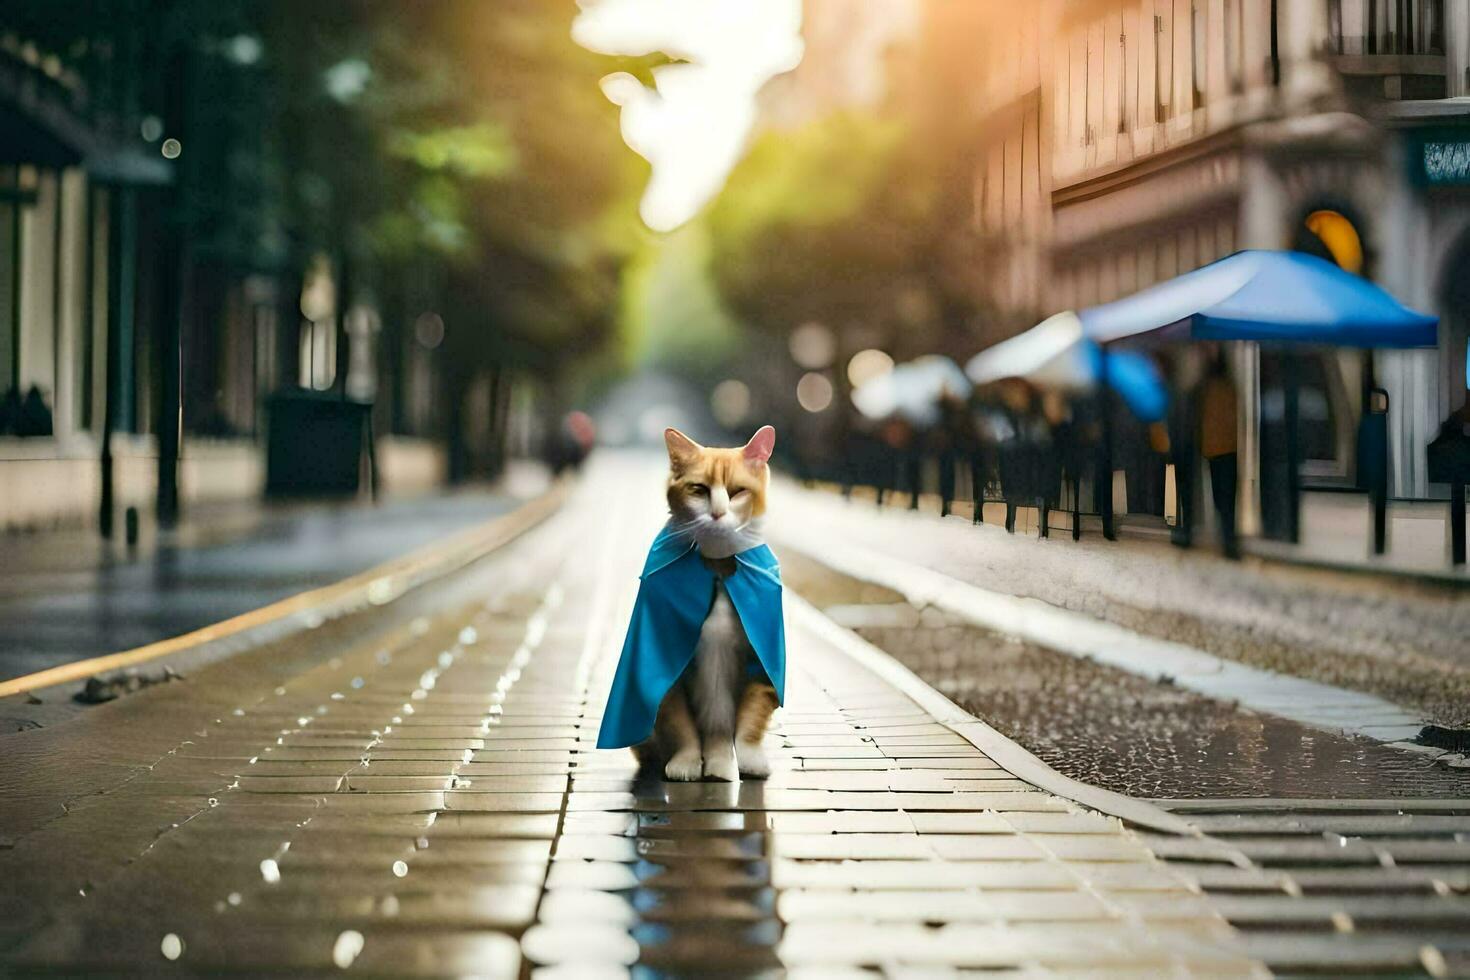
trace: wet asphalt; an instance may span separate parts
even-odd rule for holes
[[[918,610],[891,591],[844,576],[789,548],[779,552],[786,585],[899,660],[946,696],[1072,778],[1130,796],[1161,799],[1270,797],[1303,799],[1336,798],[1470,797],[1470,769],[1451,768],[1428,758],[1366,740],[1326,732],[1196,695],[1167,683],[1156,683],[1113,668],[1044,649],[964,623],[935,609]]]
[[[483,489],[387,501],[274,505],[255,502],[197,507],[174,532],[147,528],[134,548],[119,540],[104,542],[95,531],[82,528],[0,536],[0,680],[20,676],[72,661],[133,648],[197,629],[309,589],[333,583],[511,509],[515,499]]]

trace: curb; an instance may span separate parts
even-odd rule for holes
[[[303,629],[369,606],[383,606],[427,582],[455,572],[534,527],[559,509],[567,493],[567,483],[561,482],[508,512],[335,583],[299,593],[276,602],[185,634],[125,651],[73,662],[0,682],[0,699],[82,680],[93,675],[133,667],[268,626],[280,625],[295,616]]]
[[[934,719],[957,733],[1011,774],[1048,792],[1138,826],[1182,836],[1199,837],[1199,832],[1185,820],[1149,802],[1094,787],[1063,775],[1021,746],[960,707],[883,650],[830,619],[804,599],[788,590],[784,595],[787,610],[793,620],[893,686],[930,714]]]

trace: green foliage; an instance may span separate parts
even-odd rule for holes
[[[736,168],[709,215],[710,225],[725,247],[735,251],[757,247],[760,235],[780,229],[817,228],[860,220],[862,213],[877,197],[906,135],[903,126],[895,120],[851,113],[830,116],[793,133],[772,131],[763,135]]]
[[[425,132],[401,131],[391,134],[388,141],[390,152],[399,157],[410,160],[423,170],[446,172],[460,177],[481,179],[504,176],[513,171],[516,165],[515,146],[504,127],[487,121],[463,126],[453,126]]]
[[[810,319],[830,324],[856,345],[880,344],[900,358],[956,346],[976,311],[968,281],[976,264],[963,246],[968,230],[962,204],[967,198],[964,146],[937,145],[916,121],[895,108],[831,113],[797,129],[764,132],[735,171],[707,216],[713,248],[711,266],[720,291],[731,309],[755,328],[780,334]]]
[[[281,59],[271,75],[280,81],[279,124],[294,190],[290,218],[298,265],[316,250],[340,254],[355,267],[359,286],[378,294],[398,294],[406,315],[430,307],[445,315],[445,349],[455,371],[474,373],[478,364],[511,361],[537,372],[555,372],[563,360],[599,346],[608,338],[622,259],[632,250],[631,224],[609,216],[632,214],[639,173],[618,135],[616,112],[597,89],[603,66],[571,42],[568,30],[577,7],[569,0],[438,1],[424,4],[301,3],[272,0],[261,22],[268,49]],[[332,93],[329,75],[342,65],[354,66],[349,78]]]
[[[697,377],[709,372],[719,373],[738,348],[741,326],[726,310],[709,274],[710,247],[706,228],[694,222],[664,236],[651,237],[624,272],[620,321],[623,364],[629,368],[662,368]]]

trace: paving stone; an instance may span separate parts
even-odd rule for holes
[[[1216,897],[1212,903],[1217,912],[1236,924],[1262,924],[1315,923],[1326,926],[1332,924],[1335,916],[1347,916],[1356,927],[1395,922],[1464,923],[1470,919],[1470,900],[1448,896],[1396,896],[1387,898],[1355,895],[1314,897],[1262,896]]]
[[[565,925],[550,924],[533,926],[522,938],[522,950],[531,962],[551,964],[606,964],[628,966],[638,961],[639,946],[626,930],[616,925],[605,925],[594,922],[582,921]]]
[[[208,971],[224,968],[254,972],[290,972],[337,969],[344,959],[353,969],[371,975],[440,976],[470,974],[492,977],[515,977],[520,969],[520,950],[513,938],[492,932],[439,932],[428,930],[373,929],[362,932],[313,923],[258,923],[246,931],[224,922],[140,930],[136,923],[93,921],[84,926],[65,924],[51,928],[24,946],[14,960],[29,967],[72,965],[111,972],[124,964],[150,964],[150,972],[168,968],[168,937],[172,936],[179,968]],[[358,940],[342,944],[343,934],[354,934]],[[352,957],[343,957],[344,948],[354,950]]]
[[[601,836],[589,834],[576,835],[563,835],[557,839],[553,857],[558,861],[591,860],[630,863],[638,861],[641,856],[637,843],[633,838],[624,836]]]
[[[903,923],[886,924],[812,921],[791,923],[781,940],[779,951],[783,961],[794,965],[828,963],[875,966],[888,963],[981,967],[1014,967],[1032,964],[1078,967],[1136,966],[1140,961],[1168,964],[1167,954],[1162,957],[1156,935],[1149,931],[1128,929],[1115,923],[1069,923],[1066,929],[1016,924],[1001,926],[955,923],[934,927]],[[1218,959],[1239,962],[1245,958],[1225,944],[1198,944],[1197,954],[1216,953]]]
[[[453,811],[464,811],[532,813],[558,812],[562,807],[564,796],[560,793],[491,793],[456,790],[449,790],[441,795],[441,808]]]
[[[576,924],[588,922],[615,925],[628,930],[639,921],[641,914],[627,895],[600,890],[560,887],[547,893],[541,903],[538,915],[540,921],[550,924]]]
[[[1003,889],[1071,890],[1079,885],[1076,876],[1060,864],[1049,862],[980,861],[962,862],[881,860],[867,861],[801,861],[776,858],[771,861],[771,882],[778,888],[827,888],[916,890],[970,888]]]
[[[772,852],[775,857],[798,860],[820,859],[825,860],[893,860],[902,859],[921,860],[935,858],[937,854],[928,837],[922,837],[916,833],[889,834],[849,833],[847,834],[774,836],[772,840]]]
[[[584,890],[617,891],[631,889],[637,886],[639,879],[633,867],[628,864],[617,862],[580,861],[576,862],[558,862],[549,869],[546,876],[546,887],[550,890],[568,888]]]
[[[778,911],[784,921],[835,920],[942,923],[951,922],[1058,922],[1104,920],[1117,917],[1100,900],[1084,892],[1058,892],[946,891],[916,892],[912,891],[787,889],[778,896]]]
[[[812,813],[770,813],[765,815],[766,824],[771,831],[782,835],[799,834],[910,833],[918,830],[913,814],[901,811],[847,811]],[[983,821],[985,814],[964,814],[964,819]],[[940,816],[927,814],[921,816]]]
[[[608,813],[581,811],[563,813],[561,831],[563,835],[578,835],[583,834],[633,836],[637,834],[639,825],[639,817],[633,813],[619,812]]]
[[[410,870],[418,870],[427,866],[445,864],[463,867],[485,864],[499,864],[504,863],[545,865],[552,847],[550,840],[524,839],[493,840],[489,839],[448,837],[434,838],[425,836],[421,838],[417,849],[408,861]]]
[[[558,815],[553,813],[448,812],[437,813],[424,834],[431,840],[448,837],[527,838],[552,839],[557,831]]]

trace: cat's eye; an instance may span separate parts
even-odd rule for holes
[[[749,495],[750,491],[747,489],[743,488],[738,490],[732,495],[731,499],[740,499]]]
[[[709,492],[709,487],[703,484],[690,484],[689,487],[690,492],[698,496],[706,496]]]

